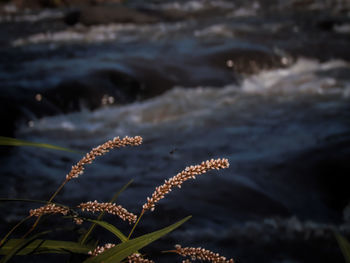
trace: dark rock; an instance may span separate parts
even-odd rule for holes
[[[240,74],[254,74],[259,72],[262,70],[266,70],[276,68],[278,68],[292,64],[293,60],[290,56],[284,58],[270,50],[257,47],[251,49],[243,48],[236,48],[210,54],[207,58],[212,66],[224,68],[225,67],[232,68],[233,71]]]
[[[325,31],[329,31],[333,30],[334,25],[335,25],[339,22],[333,19],[325,19],[323,20],[317,21],[316,26],[320,29]]]
[[[326,203],[340,213],[341,213],[350,200],[350,195],[349,186],[350,180],[348,176],[350,169],[350,165],[348,161],[350,156],[350,133],[345,133],[335,140],[338,141],[325,148],[317,149],[318,158],[312,167],[314,172],[318,174],[318,182],[324,194],[324,199]]]
[[[0,135],[3,136],[13,137],[15,132],[16,126],[19,121],[29,121],[34,119],[40,117],[47,115],[51,115],[59,113],[59,110],[47,101],[45,100],[40,101],[36,99],[36,95],[40,93],[39,91],[34,89],[30,90],[24,89],[20,87],[4,87],[0,95],[0,119],[3,124]]]
[[[93,1],[91,0],[13,0],[14,4],[18,7],[23,9],[26,8],[32,8],[30,9],[37,8],[52,8],[65,6],[69,6],[84,5],[93,3]]]
[[[62,81],[58,86],[45,92],[43,96],[63,112],[68,112],[80,110],[83,106],[91,110],[96,109],[104,104],[123,104],[133,102],[139,98],[142,86],[136,79],[129,75],[115,70],[101,70],[91,74],[88,76],[84,76],[78,79],[74,79]]]
[[[151,9],[146,7],[142,7],[138,8],[138,10],[145,14],[155,17],[157,17],[162,21],[166,21],[170,22],[186,20],[191,19],[203,19],[210,18],[214,12],[218,16],[222,15],[222,16],[226,15],[228,11],[224,9],[211,6],[210,8],[205,8],[197,10],[193,10],[189,11],[190,10],[172,9]]]
[[[0,119],[2,124],[1,133],[0,135],[3,136],[11,137],[14,135],[15,127],[16,120],[17,120],[20,114],[19,110],[10,99],[5,97],[1,97],[0,100]]]
[[[81,13],[81,11],[77,9],[73,9],[75,10],[72,10],[68,12],[67,13],[64,18],[64,22],[68,25],[74,25],[78,23],[80,19]]]
[[[67,4],[65,0],[14,0],[13,2],[20,8],[38,8],[55,7]]]
[[[157,18],[144,14],[136,10],[120,5],[102,5],[98,6],[85,6],[80,9],[80,13],[70,14],[65,20],[72,21],[76,20],[85,25],[103,24],[118,23],[135,23],[140,24],[157,22],[158,20]]]

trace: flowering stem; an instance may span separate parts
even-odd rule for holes
[[[138,218],[138,219],[134,225],[127,238],[127,240],[129,240],[131,236],[139,222],[145,212],[145,210],[143,209],[139,217]]]
[[[160,251],[163,253],[177,253],[177,251],[175,250],[168,250],[164,251]]]
[[[52,195],[48,201],[49,204],[57,195],[62,189],[64,186],[69,180],[66,179],[57,189],[53,195]],[[36,220],[32,226],[22,237],[23,238],[24,238],[30,234],[36,227],[38,224],[40,220],[42,215],[40,215]]]
[[[67,179],[66,179],[55,192],[50,198],[48,202],[50,203],[57,195],[68,181]]]

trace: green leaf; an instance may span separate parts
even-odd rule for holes
[[[26,239],[20,239],[16,240],[16,241],[6,255],[0,262],[3,263],[7,262],[14,256],[29,244],[35,240],[38,236],[44,235],[52,231],[44,231],[46,232],[42,232],[35,235],[30,238]],[[2,250],[6,245],[6,244],[1,248]]]
[[[54,145],[43,143],[39,143],[26,141],[13,138],[0,136],[0,145],[5,146],[27,146],[45,148],[50,149],[63,151],[75,153],[79,153],[80,155],[80,152],[66,148]]]
[[[350,263],[350,244],[348,240],[343,237],[339,234],[335,232],[334,234],[341,250],[345,259],[346,263]]]
[[[99,225],[112,233],[118,237],[122,242],[126,242],[128,240],[127,238],[121,231],[111,224],[108,223],[104,221],[88,219],[86,220],[89,221]]]
[[[128,183],[123,186],[112,198],[110,201],[112,203],[114,203],[122,192],[124,192],[131,184],[134,180],[132,178]],[[83,244],[85,243],[88,238],[88,237],[92,232],[94,229],[96,225],[96,223],[93,223],[88,230],[81,239],[80,243]],[[104,211],[100,213],[97,219],[97,220],[101,221],[105,213],[105,211]]]
[[[142,236],[128,241],[123,243],[119,244],[112,248],[95,257],[92,257],[84,261],[84,263],[98,263],[102,262],[107,263],[116,263],[120,262],[127,257],[135,252],[151,243],[177,228],[191,218],[191,215],[174,224],[162,229]]]
[[[79,243],[67,241],[47,240],[43,240],[37,239],[31,242],[26,242],[28,245],[23,248],[19,251],[18,251],[17,255],[37,254],[46,253],[56,253],[63,254],[72,253],[87,254],[91,250],[93,250],[93,247],[79,244]],[[0,250],[0,255],[8,255],[11,251],[21,239],[10,239]]]

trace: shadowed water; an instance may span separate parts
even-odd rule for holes
[[[307,24],[306,19],[294,20],[286,14],[284,18],[265,17],[256,7],[235,6],[229,2],[188,1],[185,5],[169,3],[157,7],[157,12],[168,9],[179,10],[187,15],[208,6],[209,10],[221,9],[225,17],[210,15],[194,19],[141,25],[129,24],[113,24],[106,26],[72,27],[48,34],[42,32],[14,39],[6,49],[6,56],[17,59],[2,63],[1,79],[6,92],[18,95],[23,103],[14,132],[15,137],[32,141],[51,143],[85,152],[115,136],[142,136],[145,142],[137,148],[117,149],[98,159],[78,179],[71,181],[57,198],[58,202],[74,205],[89,200],[106,201],[131,178],[135,180],[131,187],[120,196],[119,203],[136,214],[156,187],[188,166],[212,158],[227,157],[231,164],[229,169],[212,172],[185,183],[181,189],[176,189],[157,205],[155,212],[145,216],[135,234],[157,229],[191,214],[193,218],[170,236],[156,243],[157,249],[147,251],[161,262],[169,262],[169,258],[158,255],[155,251],[172,247],[176,243],[209,248],[242,262],[335,262],[341,262],[342,258],[332,234],[333,229],[349,236],[349,216],[346,208],[349,204],[348,180],[350,148],[350,65],[345,55],[343,33],[333,33],[338,50],[307,52],[312,38],[304,26],[297,41],[306,43],[303,47],[294,44],[293,37],[284,35],[285,30],[295,28],[292,23]],[[0,196],[20,198],[46,199],[64,179],[73,164],[79,160],[80,155],[32,148],[14,148],[2,157]],[[21,204],[13,203],[1,211],[4,227],[28,214]],[[318,31],[317,44],[325,37]],[[101,240],[107,239],[100,233]]]

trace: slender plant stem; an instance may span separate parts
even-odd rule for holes
[[[48,202],[50,203],[57,195],[68,181],[67,178],[60,186],[56,191],[51,197]]]
[[[129,240],[134,231],[140,220],[145,212],[145,210],[143,209],[139,217],[138,218],[138,219],[134,225],[127,238],[127,240]]]
[[[177,253],[177,251],[175,250],[168,250],[164,251],[160,251],[163,253]]]
[[[7,239],[14,231],[15,230],[22,224],[27,220],[30,218],[31,218],[31,216],[27,216],[27,217],[23,219],[12,228],[5,236],[0,242],[0,246],[2,246]]]
[[[27,220],[32,217],[30,216],[27,217],[23,219],[12,228],[5,236],[0,242],[0,247],[2,246],[7,239],[14,231],[15,230]],[[43,203],[47,204],[50,202],[46,201],[37,200],[23,199],[9,199],[1,198],[0,201],[13,201],[30,202]],[[57,203],[55,204],[70,209],[69,207],[62,204],[59,204]]]
[[[39,222],[42,216],[41,214],[36,220],[32,226],[22,237],[23,238],[25,238],[27,236],[35,229]],[[57,195],[62,189],[64,186],[68,181],[67,178],[57,189],[53,195],[52,195],[48,201],[49,204]]]

